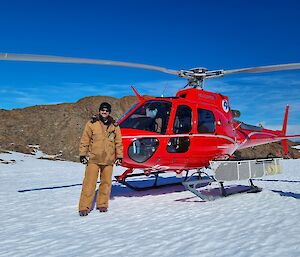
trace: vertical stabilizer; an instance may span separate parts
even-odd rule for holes
[[[286,135],[287,127],[288,115],[289,109],[289,105],[287,105],[286,108],[284,119],[282,130],[282,132],[284,136]],[[285,156],[286,155],[288,154],[288,149],[287,140],[285,139],[281,141],[283,148]]]

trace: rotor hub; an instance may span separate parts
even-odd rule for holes
[[[224,76],[224,70],[209,71],[207,68],[199,67],[201,68],[193,68],[189,70],[181,70],[178,72],[178,76],[184,78],[188,79],[188,83],[186,86],[203,89],[203,83],[205,79],[211,78],[220,77]]]

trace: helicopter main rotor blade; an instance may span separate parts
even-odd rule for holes
[[[108,60],[98,59],[78,58],[70,57],[54,56],[42,55],[24,54],[4,53],[0,53],[0,60],[9,61],[18,61],[39,62],[62,63],[84,64],[101,65],[119,66],[124,67],[137,68],[151,70],[159,71],[165,73],[176,75],[178,75],[180,71],[165,68],[163,67],[143,64],[126,62]]]
[[[221,77],[225,75],[243,73],[257,73],[288,70],[293,70],[300,69],[300,63],[295,63],[274,65],[253,67],[237,69],[227,70],[220,70],[210,71],[205,68],[195,68],[188,70],[175,70],[162,67],[158,66],[143,64],[126,62],[107,60],[99,59],[79,58],[73,57],[51,56],[45,55],[21,54],[7,53],[0,53],[0,60],[7,61],[18,61],[39,62],[62,63],[84,64],[101,65],[119,66],[124,67],[144,69],[157,71],[169,74],[176,75],[180,77],[188,79],[190,84],[202,82],[206,79],[212,78]]]
[[[228,70],[224,70],[223,73],[224,75],[242,73],[253,73],[270,72],[274,71],[293,70],[300,69],[300,63],[291,63],[289,64],[282,64],[276,65],[262,66],[246,68],[236,69]]]

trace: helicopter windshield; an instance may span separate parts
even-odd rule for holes
[[[129,117],[120,124],[120,128],[130,128],[134,129],[145,130],[162,134],[165,134],[167,129],[171,108],[171,103],[166,101],[147,101],[136,109]]]
[[[132,110],[139,104],[135,103],[137,104],[133,104],[121,117],[117,119],[118,124],[119,122],[119,121],[123,119],[130,111],[131,113],[131,109]]]

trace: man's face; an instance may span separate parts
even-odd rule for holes
[[[103,118],[107,118],[109,116],[109,112],[107,108],[104,108],[100,109],[99,113]]]

